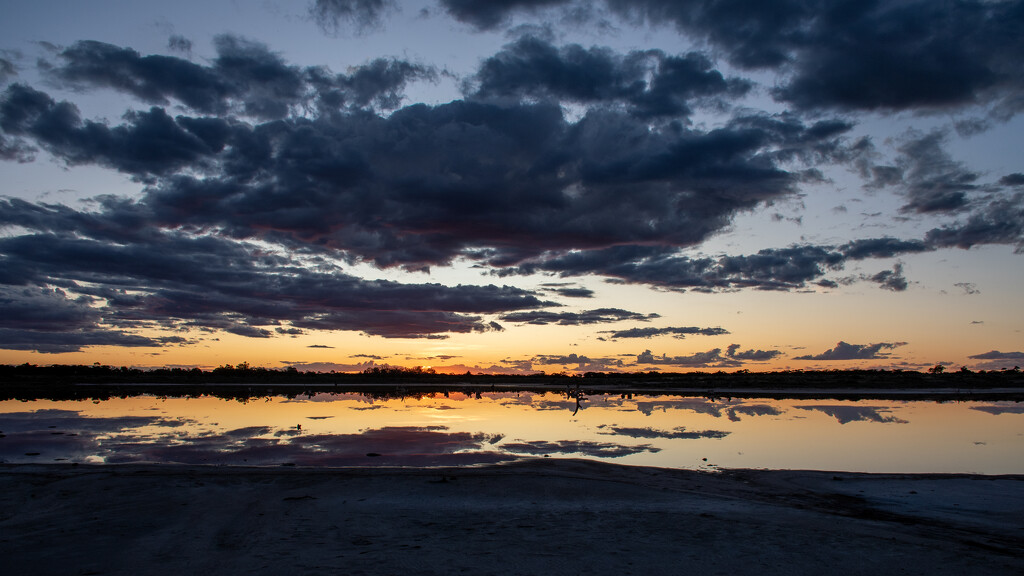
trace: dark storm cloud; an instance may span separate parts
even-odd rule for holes
[[[125,113],[124,124],[111,128],[104,124],[81,119],[77,107],[67,102],[56,102],[46,94],[24,85],[16,84],[8,87],[0,101],[0,126],[7,134],[31,138],[56,156],[71,164],[99,164],[137,175],[162,174],[194,165],[200,165],[207,155],[217,152],[224,142],[203,139],[209,132],[199,130],[205,123],[198,119],[191,123],[173,120],[162,108],[153,107],[148,111]],[[208,120],[213,125],[223,124],[218,120]]]
[[[357,32],[380,27],[388,12],[396,9],[395,1],[391,0],[315,0],[310,7],[310,14],[314,19],[326,32],[337,33],[351,26]]]
[[[163,179],[142,202],[167,224],[225,228],[238,237],[256,237],[344,251],[383,266],[401,265],[412,268],[448,263],[456,255],[469,254],[495,263],[514,262],[551,250],[599,247],[636,241],[691,246],[726,225],[733,212],[794,191],[796,177],[776,167],[762,146],[801,146],[810,129],[789,121],[716,130],[706,133],[672,129],[651,130],[625,116],[604,112],[568,126],[558,109],[542,105],[502,106],[457,102],[436,107],[408,106],[385,118],[364,115],[335,120],[303,120],[234,129],[235,142],[203,180],[187,176]],[[512,211],[523,215],[519,220],[506,217]],[[302,196],[290,193],[301,186]]]
[[[407,84],[415,79],[436,80],[438,74],[431,68],[396,59],[377,58],[352,70],[349,76],[340,76],[335,79],[340,88],[346,92],[349,101],[360,107],[364,107],[372,104],[381,109],[394,109],[399,106],[403,95],[402,91]]]
[[[549,305],[528,292],[511,287],[416,284],[363,280],[337,271],[314,271],[282,258],[269,256],[237,242],[208,236],[196,237],[170,232],[97,229],[96,222],[62,206],[51,209],[14,200],[2,201],[0,214],[14,222],[23,214],[21,225],[41,232],[0,239],[0,258],[5,270],[21,270],[27,273],[0,279],[12,283],[0,293],[0,307],[11,308],[0,322],[6,329],[6,345],[22,349],[31,344],[27,336],[34,334],[41,348],[57,347],[58,330],[80,331],[64,335],[70,346],[121,342],[125,345],[152,346],[165,342],[109,331],[113,326],[125,330],[149,327],[218,329],[257,338],[271,335],[263,326],[288,323],[285,333],[293,329],[357,330],[387,337],[442,337],[445,333],[495,330],[495,326],[478,316]],[[113,245],[109,237],[128,237],[132,241]],[[34,285],[60,285],[62,290],[42,290]],[[130,228],[132,223],[123,220],[121,227]]]
[[[693,52],[678,56],[670,56],[658,50],[635,51],[620,55],[606,48],[594,47],[587,49],[575,44],[557,47],[546,41],[532,36],[524,36],[481,63],[475,78],[475,98],[510,97],[550,98],[588,104],[626,103],[634,114],[644,117],[681,117],[690,115],[690,101],[718,97],[736,98],[751,89],[750,82],[740,79],[726,79],[716,70],[706,56]]]
[[[109,345],[132,347],[158,347],[170,344],[184,343],[186,339],[179,337],[150,338],[96,327],[102,316],[102,311],[92,306],[94,299],[84,296],[72,298],[64,290],[41,288],[30,286],[0,286],[0,348],[16,350],[34,350],[44,353],[76,352],[86,346]]]
[[[625,17],[655,23],[673,22],[683,33],[704,39],[725,53],[730,61],[743,67],[790,70],[792,76],[776,90],[776,97],[801,107],[876,110],[935,109],[997,101],[1016,109],[1021,105],[1012,98],[1020,89],[1022,64],[1018,56],[1024,49],[1024,41],[1017,32],[1024,23],[1024,10],[1018,2],[986,2],[979,0],[951,3],[937,3],[924,0],[895,3],[800,0],[766,3],[747,0],[677,2],[669,0],[607,0],[608,7]]]
[[[1014,173],[1003,176],[999,181],[999,184],[1006,186],[1024,186],[1024,173]]]
[[[993,105],[996,115],[1004,118],[1019,111],[1022,105],[1020,94],[1024,67],[1018,55],[1024,51],[1024,40],[1017,31],[1024,25],[1024,8],[1017,2],[990,2],[975,0],[952,3],[923,0],[895,3],[794,0],[766,3],[753,0],[700,0],[681,2],[673,0],[605,0],[603,7],[626,22],[656,26],[673,25],[686,37],[706,42],[715,51],[742,68],[775,70],[786,73],[773,96],[801,108],[824,108],[865,111],[883,110],[946,109],[976,104]],[[529,14],[543,8],[580,9],[590,5],[572,0],[502,1],[462,0],[440,0],[452,17],[481,29],[492,29],[508,21],[513,14]]]
[[[542,325],[554,324],[561,325],[586,325],[618,322],[628,320],[648,321],[661,317],[655,313],[643,314],[615,308],[603,308],[578,312],[551,312],[542,310],[521,312],[515,312],[503,315],[501,319],[509,322]]]
[[[535,12],[542,9],[569,4],[568,0],[438,0],[442,7],[454,18],[482,30],[488,30],[496,28],[507,21],[510,16],[517,12]]]
[[[637,328],[615,331],[604,331],[600,333],[610,334],[610,338],[614,339],[635,338],[649,338],[662,335],[670,335],[678,339],[682,339],[689,335],[701,335],[712,336],[716,335],[729,334],[728,330],[719,327],[709,328],[691,327],[671,327],[655,328]]]
[[[178,57],[159,55],[141,55],[135,50],[95,41],[80,41],[59,53],[59,64],[44,63],[44,69],[55,81],[76,88],[106,87],[127,93],[147,103],[165,106],[174,100],[202,114],[238,114],[262,120],[281,119],[312,103],[327,112],[347,106],[364,107],[372,104],[385,109],[398,107],[405,84],[418,79],[435,80],[436,72],[431,68],[400,60],[382,58],[351,68],[349,74],[335,74],[323,67],[302,68],[288,64],[264,44],[231,35],[220,35],[214,41],[217,56],[208,67]]]
[[[881,351],[886,350],[891,350],[906,344],[905,342],[867,344],[863,345],[855,344],[849,344],[840,340],[835,347],[820,354],[795,357],[794,360],[808,360],[831,361],[877,359],[892,358],[891,354]]]
[[[113,88],[154,106],[109,123],[84,119],[76,106],[21,83],[7,87],[0,100],[0,156],[27,161],[37,146],[67,164],[93,164],[117,169],[146,184],[138,200],[99,199],[90,211],[10,200],[0,202],[0,222],[29,232],[0,240],[0,284],[61,287],[68,302],[89,296],[85,327],[96,335],[146,328],[222,330],[254,337],[321,329],[357,330],[387,337],[430,337],[502,329],[488,314],[513,322],[577,324],[645,318],[548,312],[509,313],[554,305],[516,288],[367,282],[341,272],[337,261],[424,270],[463,258],[503,274],[545,272],[567,276],[588,274],[675,290],[800,289],[852,260],[987,243],[1024,243],[1020,198],[1004,193],[976,201],[977,176],[945,154],[938,132],[905,142],[895,166],[866,166],[875,184],[903,187],[910,212],[957,212],[962,220],[930,231],[922,241],[887,238],[859,240],[842,246],[789,246],[741,256],[689,257],[682,253],[727,228],[737,214],[791,196],[824,165],[853,162],[864,143],[849,143],[850,121],[744,111],[710,128],[685,124],[690,105],[742,95],[748,84],[724,77],[701,54],[617,53],[602,48],[560,47],[525,36],[482,63],[467,101],[400,107],[406,83],[438,77],[433,68],[395,59],[378,59],[343,73],[291,65],[264,44],[225,35],[215,41],[216,56],[205,65],[96,42],[80,42],[58,52],[43,67],[50,79],[70,88]],[[468,22],[501,22],[512,11],[561,3],[560,2],[449,2],[445,6]],[[815,5],[784,4],[773,17],[765,7],[730,17],[751,23],[772,17],[797,24],[792,33],[816,34]],[[770,26],[753,35],[735,34],[734,42],[776,42],[785,62],[804,53],[805,46],[781,41]],[[322,2],[319,8],[380,15],[386,6],[376,2]],[[664,21],[679,23],[680,8],[649,1],[635,4],[646,17],[666,9]],[[872,279],[893,289],[907,283],[896,268]],[[739,365],[740,356],[719,351],[703,364]],[[555,99],[583,104],[579,119],[569,119]],[[717,28],[706,33],[713,44],[729,35]],[[565,289],[563,297],[590,296],[587,289]],[[798,79],[803,67],[795,59],[789,65]],[[76,305],[60,303],[54,313],[68,312]],[[187,110],[179,116],[167,114],[171,105]],[[248,241],[267,242],[272,248],[258,249]],[[671,115],[652,124],[649,116]]]
[[[17,70],[14,64],[8,59],[0,57],[0,83],[6,82],[11,77],[17,75]]]
[[[72,86],[85,87],[107,87],[128,93],[146,102],[165,105],[173,98],[200,112],[215,113],[226,111],[228,98],[245,96],[247,87],[256,87],[265,82],[269,92],[281,97],[290,96],[286,101],[297,98],[301,83],[297,70],[291,69],[263,46],[224,36],[218,38],[217,47],[220,55],[214,67],[202,66],[181,58],[159,55],[142,56],[134,50],[96,41],[80,41],[60,53],[60,65],[49,67],[51,76]],[[279,106],[272,106],[279,118],[282,114]],[[265,108],[254,101],[253,110]],[[279,85],[277,91],[271,87]]]
[[[981,189],[977,182],[981,175],[966,168],[963,163],[953,160],[943,147],[947,137],[943,131],[934,131],[927,134],[912,133],[906,136],[898,149],[899,155],[894,166],[875,166],[871,168],[873,180],[868,185],[873,188],[896,186],[902,189],[908,200],[901,210],[920,213],[949,212],[961,210],[967,206],[970,193]]]
[[[396,105],[399,86],[430,72],[401,61],[375,61],[344,77],[319,69],[298,70],[260,44],[225,35],[218,40],[218,57],[209,68],[163,56],[206,86],[224,87],[205,100],[177,87],[173,78],[143,75],[148,58],[108,45],[79,44],[65,52],[65,65],[51,72],[70,81],[113,86],[149,100],[172,98],[191,102],[197,109],[220,110],[239,99],[249,117],[264,118],[286,113],[309,91],[322,115],[253,124],[222,118],[179,116],[173,119],[160,107],[128,114],[121,125],[111,126],[81,119],[75,107],[26,86],[11,86],[3,98],[0,123],[8,134],[35,141],[68,163],[99,163],[152,181],[138,207],[159,225],[219,229],[236,238],[259,238],[305,248],[340,251],[347,257],[418,270],[465,256],[504,266],[547,252],[629,245],[693,246],[727,225],[734,213],[795,192],[802,175],[782,168],[795,162],[818,162],[841,156],[842,136],[852,126],[836,120],[805,124],[793,116],[744,115],[706,132],[671,123],[655,128],[627,113],[594,109],[576,123],[567,122],[557,105],[471,102],[401,108],[387,118],[365,113],[337,113],[337,103]],[[128,61],[123,72],[106,61]],[[507,219],[513,207],[523,218]]]
[[[833,247],[807,245],[776,249],[765,249],[751,255],[691,258],[666,249],[636,246],[626,246],[553,255],[525,262],[516,268],[504,272],[531,273],[537,271],[558,273],[564,276],[588,274],[599,274],[632,283],[639,283],[672,288],[687,288],[709,291],[718,289],[751,288],[770,290],[787,290],[802,287],[808,282],[820,278],[828,269],[839,269],[847,257]]]
[[[986,204],[971,212],[958,222],[930,230],[925,237],[925,241],[937,247],[957,247],[966,249],[976,245],[993,244],[1015,244],[1017,252],[1024,251],[1024,192],[1016,192],[1012,194],[998,195]]]
[[[0,349],[15,350],[28,350],[53,354],[79,351],[83,348],[93,346],[144,347],[159,347],[176,344],[184,344],[186,340],[180,337],[169,337],[151,338],[117,331],[90,328],[75,332],[48,331],[0,328]]]
[[[0,160],[9,161],[15,161],[21,163],[27,163],[34,160],[37,149],[17,139],[10,139],[0,132]]]
[[[100,315],[99,311],[90,306],[91,298],[82,298],[70,299],[64,290],[42,288],[31,286],[0,286],[0,327],[8,329],[24,329],[49,331],[74,330],[85,328],[97,321]]]
[[[904,240],[888,237],[864,239],[853,241],[844,245],[839,248],[845,257],[852,260],[860,260],[868,258],[889,258],[897,255],[924,252],[932,250],[925,242],[917,240]]]
[[[933,230],[925,240],[905,240],[888,237],[861,239],[842,245],[796,245],[785,248],[762,249],[757,254],[692,258],[670,249],[645,246],[621,246],[605,249],[546,254],[539,258],[527,260],[516,267],[500,269],[498,275],[550,272],[566,277],[578,275],[597,274],[627,282],[677,289],[708,291],[748,288],[763,290],[790,290],[802,288],[812,282],[833,288],[839,284],[822,278],[828,272],[842,269],[847,261],[890,257],[931,251],[956,243],[955,239],[962,235],[976,236],[974,243],[1007,243],[1006,238],[1024,240],[1024,218],[1016,218],[1021,209],[1008,201],[999,201],[972,216],[967,225]],[[898,291],[907,288],[901,264],[897,264],[893,270],[862,278],[881,284],[885,288]],[[982,218],[982,213],[999,223],[987,224]]]

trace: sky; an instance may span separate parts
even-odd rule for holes
[[[1015,1],[641,0],[390,0],[95,2],[0,0],[0,363],[204,367],[239,364],[324,371],[359,371],[384,364],[462,373],[870,369],[999,369],[1024,364],[1024,113],[1024,2]]]

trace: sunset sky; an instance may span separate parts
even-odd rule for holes
[[[439,0],[19,2],[0,0],[0,363],[215,367],[226,363],[350,372],[381,364],[491,373],[889,368],[1001,368],[1024,364],[1024,2],[994,0],[881,2],[712,0]]]

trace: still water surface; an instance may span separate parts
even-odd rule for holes
[[[210,397],[186,398],[135,397],[97,401],[0,401],[0,459],[4,462],[71,462],[94,463],[159,462],[232,465],[365,466],[431,466],[480,464],[522,457],[562,457],[597,459],[626,464],[695,469],[736,468],[807,469],[877,472],[967,472],[987,474],[1024,473],[1024,402],[952,402],[876,400],[728,399],[655,395],[591,395],[580,402],[559,393],[503,392],[474,395],[455,393],[381,400],[357,393],[321,394],[298,398],[276,396],[243,402]]]

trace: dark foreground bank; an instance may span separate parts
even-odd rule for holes
[[[444,574],[923,574],[1024,574],[1024,476],[878,475],[799,471],[727,471],[720,474],[623,466],[575,460],[532,460],[497,466],[442,469],[268,469],[158,465],[92,466],[48,465],[0,465],[0,556],[10,574]]]

